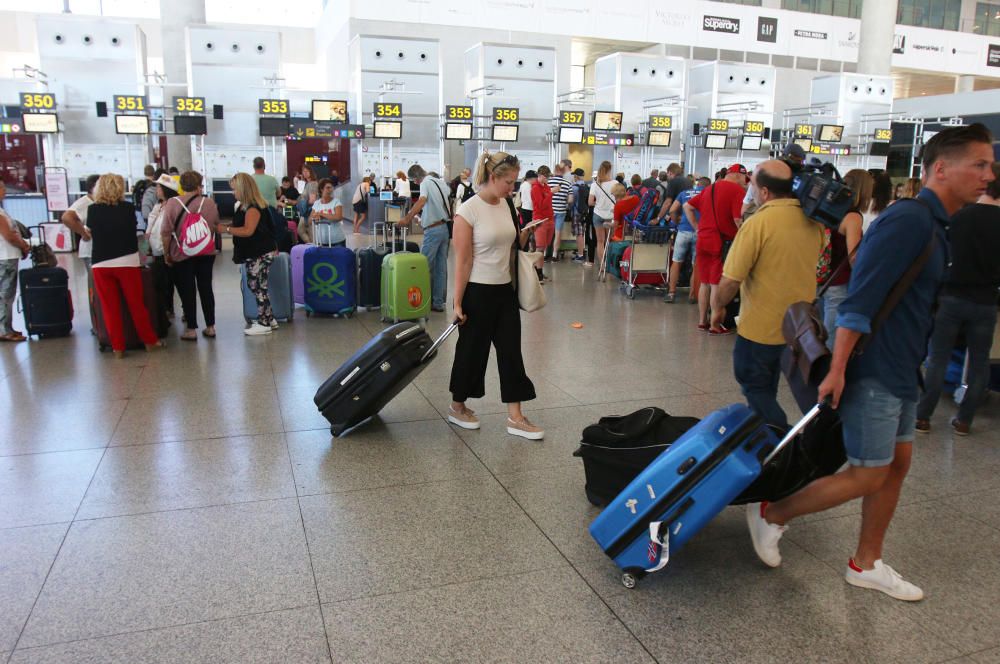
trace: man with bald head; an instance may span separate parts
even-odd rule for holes
[[[816,266],[826,241],[821,225],[805,216],[798,201],[792,194],[792,171],[786,163],[776,160],[761,163],[753,173],[754,195],[758,210],[740,227],[723,268],[723,275],[712,300],[713,326],[721,325],[726,306],[740,291],[741,301],[738,334],[733,353],[734,374],[750,407],[769,424],[788,429],[787,417],[777,401],[777,391],[780,375],[780,359],[784,344],[782,321],[788,307],[795,302],[814,300],[816,285]]]

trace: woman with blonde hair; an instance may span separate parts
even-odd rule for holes
[[[397,171],[396,176],[396,180],[394,190],[394,197],[396,201],[404,206],[404,213],[406,208],[406,207],[411,200],[411,191],[410,184],[404,172],[402,171]]]
[[[597,243],[596,248],[598,265],[603,265],[607,234],[613,219],[616,200],[612,189],[619,184],[612,176],[612,164],[608,161],[603,161],[599,167],[596,178],[590,189],[589,198],[589,205],[594,208],[593,217],[593,226],[596,232]]]
[[[233,261],[238,264],[242,263],[245,267],[247,286],[257,300],[258,317],[243,333],[248,336],[268,335],[279,326],[274,318],[268,294],[268,282],[269,270],[277,251],[275,239],[269,225],[268,206],[252,177],[245,173],[237,173],[231,181],[232,189],[237,200],[240,204],[231,224],[220,226],[220,230],[233,236],[234,252]]]
[[[485,394],[485,377],[491,345],[495,348],[500,381],[501,399],[507,405],[508,415],[506,426],[508,434],[534,440],[543,439],[544,431],[530,422],[521,411],[521,403],[536,398],[534,387],[526,373],[521,348],[520,313],[511,270],[515,242],[524,247],[532,231],[518,231],[517,213],[510,198],[520,170],[520,164],[515,156],[503,152],[485,153],[478,159],[474,181],[478,193],[460,205],[455,216],[453,239],[455,262],[454,316],[461,324],[449,385],[453,400],[449,408],[448,422],[466,429],[480,429],[480,421],[465,404],[468,398],[482,398]]]
[[[139,337],[148,352],[165,344],[158,337],[143,299],[143,286],[140,271],[140,258],[138,248],[136,211],[132,204],[125,201],[125,182],[121,176],[109,173],[101,176],[95,188],[94,203],[88,208],[87,227],[71,228],[92,241],[92,269],[93,281],[114,355],[119,358],[124,356],[126,340],[121,308],[123,295],[131,320]]]
[[[360,234],[362,226],[367,216],[369,196],[374,178],[366,175],[362,180],[361,184],[355,189],[352,199],[352,206],[354,214],[353,225],[353,230],[354,234]]]

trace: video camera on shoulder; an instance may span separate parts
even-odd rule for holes
[[[838,228],[843,218],[850,210],[854,195],[852,190],[844,184],[835,166],[829,162],[822,164],[816,161],[810,164],[804,164],[801,170],[793,177],[793,192],[800,202],[802,209],[806,216],[834,230]]]

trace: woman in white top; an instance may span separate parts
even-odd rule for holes
[[[403,205],[405,211],[411,201],[411,193],[410,184],[405,175],[402,171],[397,171],[396,176],[396,180],[394,190],[394,196],[397,203]]]
[[[507,430],[509,434],[535,440],[543,439],[544,431],[530,422],[522,413],[521,402],[535,399],[535,390],[525,370],[521,349],[520,314],[511,274],[511,259],[515,241],[524,247],[530,232],[517,232],[516,212],[510,199],[520,168],[517,157],[502,152],[484,153],[478,160],[474,181],[479,193],[461,205],[455,216],[453,239],[456,265],[454,310],[456,319],[461,325],[450,382],[453,401],[449,409],[449,422],[466,429],[479,429],[480,421],[465,404],[467,398],[482,398],[485,394],[485,376],[492,344],[496,350],[502,400],[508,407]]]
[[[612,164],[608,161],[603,161],[598,169],[597,178],[591,186],[589,196],[589,205],[594,208],[593,217],[593,225],[596,232],[597,241],[596,246],[597,264],[603,266],[606,237],[609,227],[613,220],[615,200],[613,188],[617,183],[612,177]]]
[[[22,237],[14,221],[0,208],[0,342],[21,342],[27,339],[24,334],[13,329],[13,304],[16,296],[19,261],[29,252],[29,245]],[[0,202],[5,197],[6,191],[5,184],[0,180]]]
[[[313,204],[309,219],[316,236],[310,235],[312,242],[326,246],[346,246],[346,239],[342,227],[343,215],[341,202],[334,197],[334,186],[332,180],[324,179],[319,182],[320,199]]]

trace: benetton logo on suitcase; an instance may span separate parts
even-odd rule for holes
[[[309,293],[316,293],[318,297],[327,298],[333,298],[335,294],[342,297],[345,295],[344,288],[345,282],[342,278],[338,281],[339,273],[335,266],[330,263],[316,263],[313,268],[311,275],[307,280]],[[324,269],[329,271],[329,277],[324,278],[322,274]]]

